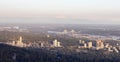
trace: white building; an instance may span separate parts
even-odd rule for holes
[[[61,47],[61,43],[55,39],[53,42],[53,47]]]
[[[88,48],[92,48],[93,46],[92,47],[92,42],[88,42]]]
[[[26,45],[27,44],[23,43],[22,39],[23,40],[21,36],[20,37],[17,41],[13,41],[12,44],[13,46],[22,47],[26,47]]]
[[[104,44],[102,40],[97,40],[96,43],[96,48],[97,50],[100,49],[104,48]]]

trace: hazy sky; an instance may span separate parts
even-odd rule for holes
[[[87,24],[85,23],[94,24],[120,24],[120,0],[0,0],[0,23],[32,23],[73,23],[82,24],[80,23]]]

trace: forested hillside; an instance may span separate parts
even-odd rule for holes
[[[72,54],[74,53],[68,54],[63,54],[59,52],[54,53],[46,50],[41,49],[37,50],[28,49],[15,47],[3,44],[0,44],[0,62],[119,62],[120,60],[120,54],[109,54],[109,55],[98,52],[95,52],[95,51],[92,53],[76,53]]]

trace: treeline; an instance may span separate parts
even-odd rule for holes
[[[75,45],[79,43],[78,41],[80,40],[72,37],[70,37],[66,35],[58,35],[54,34],[50,34],[49,33],[50,37],[47,37],[48,33],[36,33],[28,32],[30,33],[18,32],[14,32],[4,31],[0,31],[0,42],[9,42],[18,40],[21,35],[23,38],[23,42],[33,42],[46,41],[50,43],[52,43],[52,41],[56,39],[61,42],[63,46]]]
[[[115,53],[107,55],[102,53],[93,51],[92,53],[75,53],[67,54],[63,54],[60,52],[51,52],[47,50],[42,49],[36,50],[38,49],[31,50],[33,49],[27,49],[15,47],[7,45],[1,44],[0,45],[0,62],[120,62],[120,54],[113,54]]]

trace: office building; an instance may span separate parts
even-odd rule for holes
[[[102,40],[97,40],[96,43],[96,49],[100,49],[104,48],[104,44]]]
[[[53,42],[53,46],[56,47],[61,47],[60,42],[55,39]]]
[[[93,46],[92,47],[92,42],[88,42],[88,48],[92,48]]]

